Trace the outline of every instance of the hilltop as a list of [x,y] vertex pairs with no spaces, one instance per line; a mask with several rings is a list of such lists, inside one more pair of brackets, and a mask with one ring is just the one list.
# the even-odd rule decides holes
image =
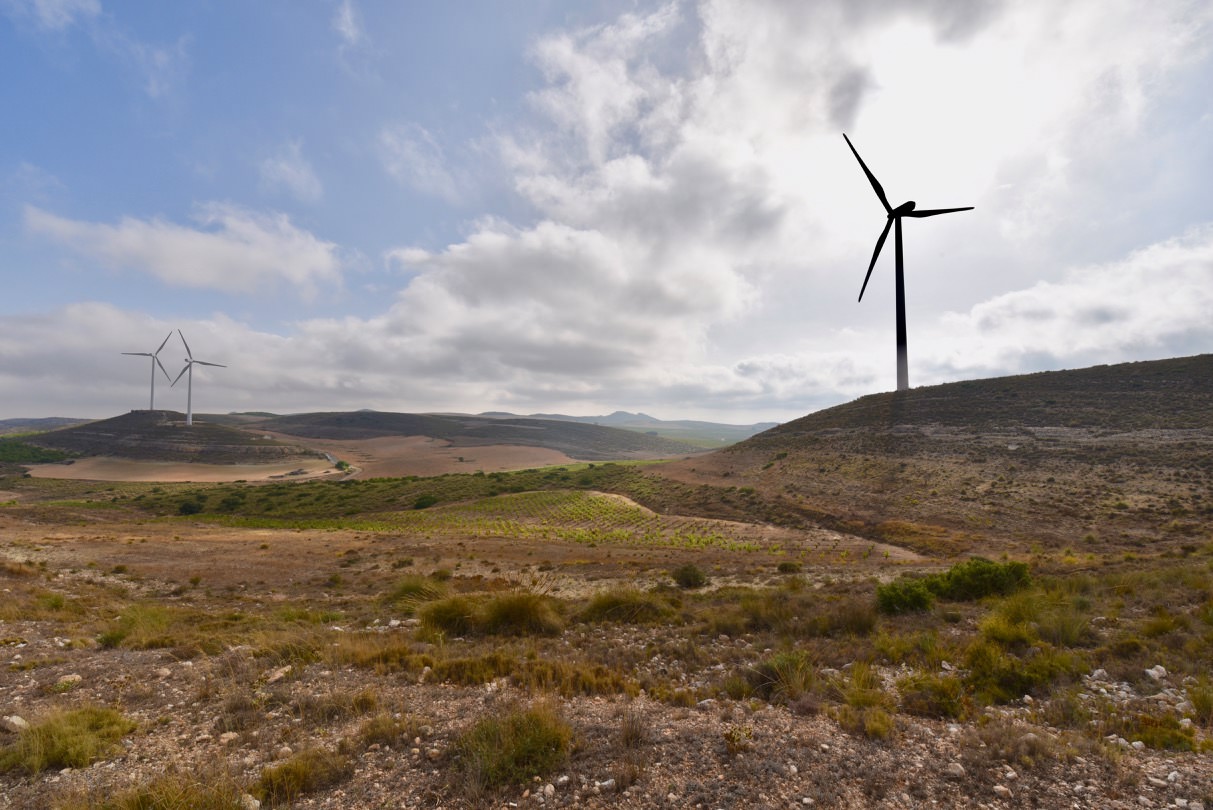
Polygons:
[[748,488],[770,500],[773,509],[842,527],[873,538],[929,552],[953,552],[980,548],[1004,551],[1043,541],[1066,544],[1139,544],[1161,532],[1176,536],[1205,537],[1213,523],[1213,354],[1194,357],[961,382],[869,396],[800,418],[713,454],[663,467],[664,476],[710,488],[700,499],[707,504],[720,489]]

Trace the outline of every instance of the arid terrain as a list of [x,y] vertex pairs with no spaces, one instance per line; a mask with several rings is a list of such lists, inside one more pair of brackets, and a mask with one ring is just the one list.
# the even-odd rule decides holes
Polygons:
[[798,420],[722,451],[659,464],[570,460],[410,436],[312,438],[274,433],[275,444],[329,453],[354,467],[319,478],[246,476],[226,481],[69,480],[41,475],[104,463],[86,458],[0,478],[0,807],[227,808],[270,807],[1213,807],[1213,434],[1208,357],[881,394]]

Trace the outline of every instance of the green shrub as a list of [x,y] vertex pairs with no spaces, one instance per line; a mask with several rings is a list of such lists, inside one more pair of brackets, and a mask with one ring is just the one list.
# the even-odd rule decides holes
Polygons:
[[1192,727],[1183,727],[1179,718],[1171,714],[1142,713],[1134,715],[1117,715],[1105,729],[1105,733],[1115,733],[1131,742],[1140,741],[1151,749],[1162,750],[1193,751],[1196,746],[1195,732]]
[[48,769],[83,768],[115,751],[120,738],[135,729],[136,724],[114,710],[95,706],[87,706],[77,709],[58,712],[22,731],[16,741],[0,752],[0,771],[19,770],[34,775]]
[[353,762],[344,755],[323,749],[313,748],[301,751],[280,764],[263,769],[258,782],[252,791],[254,796],[273,807],[291,804],[301,795],[331,787],[344,781],[354,774]]
[[877,608],[881,613],[893,615],[928,610],[933,602],[933,595],[923,578],[904,577],[889,583],[878,585],[876,590]]
[[996,563],[984,558],[977,557],[952,566],[946,573],[933,575],[927,578],[927,586],[939,598],[957,601],[971,601],[994,595],[1007,595],[1027,587],[1031,580],[1027,565],[1019,562]]
[[474,794],[512,784],[520,785],[530,781],[532,777],[548,775],[565,761],[572,736],[571,728],[552,706],[538,704],[527,709],[516,708],[499,715],[495,714],[484,718],[456,737],[451,746],[456,772],[461,776],[467,793]]
[[783,574],[797,574],[801,572],[802,568],[800,563],[789,561],[779,562],[777,569],[778,573]]
[[[244,810],[246,806],[241,799],[244,791],[234,776],[214,770],[214,772],[186,773],[171,771],[139,786],[98,804],[91,802],[87,803],[89,810]],[[63,810],[69,810],[73,805],[55,805]]]
[[657,597],[635,588],[619,587],[594,595],[579,617],[584,622],[617,622],[631,624],[642,624],[662,621],[670,615],[671,609]]
[[671,576],[678,586],[685,589],[693,589],[705,586],[708,582],[708,577],[700,568],[692,563],[687,563],[675,569],[671,572]]
[[435,495],[426,493],[417,497],[413,505],[413,509],[419,510],[428,508],[438,503],[439,499]]
[[204,506],[199,500],[185,500],[180,503],[177,510],[179,515],[187,516],[202,513]]

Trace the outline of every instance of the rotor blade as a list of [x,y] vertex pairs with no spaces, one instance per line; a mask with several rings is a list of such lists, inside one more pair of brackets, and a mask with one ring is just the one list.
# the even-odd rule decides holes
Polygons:
[[137,356],[148,356],[150,357],[155,356],[150,353],[139,352],[135,353],[127,352],[120,353],[124,355]]
[[867,285],[880,252],[887,238],[890,229],[894,223],[894,219],[888,219],[885,227],[877,241],[873,255],[859,295],[859,301],[861,301]]
[[172,380],[171,386],[175,386],[176,382],[180,380],[191,367],[192,363],[187,362],[181,371],[173,381]]
[[199,365],[219,367],[227,367],[224,365],[210,362],[194,360],[192,362]]
[[157,357],[153,355],[153,358],[156,364],[160,367],[166,378],[166,380],[171,379],[167,371],[161,362]]
[[877,195],[887,212],[891,212],[892,208],[889,203],[882,187],[868,168],[849,139],[844,132],[844,138],[870,182]]
[[906,216],[918,218],[926,217],[954,212],[969,210],[973,210],[974,206],[966,207],[942,209],[931,209],[917,210],[906,212]]
[[155,354],[158,355],[160,351],[164,348],[168,341],[171,337],[171,331],[170,331],[160,346],[156,351]]
[[192,360],[192,353],[180,329],[177,329],[178,333],[185,347],[187,352],[187,356]]

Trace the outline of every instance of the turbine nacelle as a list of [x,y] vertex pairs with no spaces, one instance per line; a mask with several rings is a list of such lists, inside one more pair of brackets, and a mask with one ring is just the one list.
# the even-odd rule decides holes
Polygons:
[[888,212],[888,218],[892,219],[896,217],[908,214],[914,210],[916,206],[916,202],[911,200],[904,203]]

